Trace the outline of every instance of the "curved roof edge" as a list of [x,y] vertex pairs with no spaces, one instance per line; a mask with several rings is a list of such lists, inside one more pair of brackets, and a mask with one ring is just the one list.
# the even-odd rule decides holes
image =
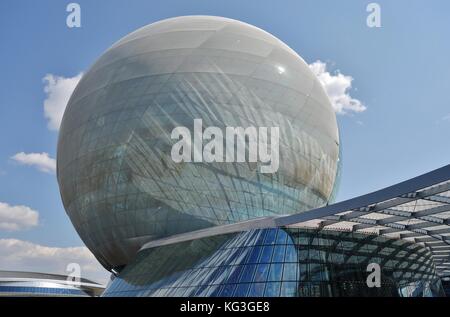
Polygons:
[[407,194],[415,192],[421,189],[435,185],[443,182],[450,181],[450,163],[448,165],[391,186],[366,194],[340,202],[315,209],[302,213],[278,217],[277,222],[277,226],[289,225],[294,224],[300,221],[304,221],[311,220],[315,218],[333,215],[337,213],[352,209],[359,208],[374,204]]
[[105,289],[105,285],[100,284],[91,280],[84,278],[80,278],[80,282],[68,280],[69,277],[65,275],[49,273],[34,272],[18,271],[0,270],[0,283],[21,282],[48,282],[57,284],[61,285],[65,285],[69,287],[75,287],[88,292],[96,296],[100,295],[103,291]]
[[438,272],[442,275],[450,275],[450,164],[427,173],[371,193],[319,208],[300,213],[284,216],[259,218],[233,224],[214,227],[176,235],[144,244],[141,250],[186,241],[248,230],[276,227],[311,227],[321,229],[356,231],[363,231],[380,235],[393,236],[424,244],[431,249]]

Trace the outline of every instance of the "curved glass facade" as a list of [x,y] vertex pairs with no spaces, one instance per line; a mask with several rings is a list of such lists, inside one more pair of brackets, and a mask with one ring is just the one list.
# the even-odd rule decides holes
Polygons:
[[[194,16],[169,19],[149,25],[130,34],[112,46],[83,77],[71,97],[64,115],[59,134],[57,160],[57,175],[64,207],[83,241],[107,269],[127,264],[144,242],[212,226],[238,222],[253,218],[301,212],[325,205],[332,194],[338,169],[339,139],[335,115],[329,100],[320,83],[303,60],[283,42],[256,27],[234,20],[216,17]],[[272,174],[260,172],[261,162],[173,162],[170,150],[176,141],[170,137],[174,128],[185,127],[193,133],[193,121],[202,118],[203,128],[216,127],[222,131],[229,127],[279,127],[279,169]],[[250,151],[247,142],[245,152]]]
[[444,291],[447,297],[450,297],[450,280],[448,276],[446,278],[442,280],[442,285],[444,289]]
[[[124,268],[104,292],[103,296],[224,296],[229,297],[294,296],[444,296],[440,280],[436,274],[430,250],[420,245],[402,240],[387,239],[379,236],[345,232],[298,229],[261,229],[244,232],[211,237],[143,250],[139,252],[135,261]],[[371,263],[378,263],[381,269],[381,287],[369,288],[366,283],[368,273],[367,266]]]
[[53,296],[59,296],[63,297],[66,296],[87,297],[92,296],[76,287],[49,282],[42,282],[28,281],[26,282],[16,282],[0,283],[0,296],[34,296],[38,297]]

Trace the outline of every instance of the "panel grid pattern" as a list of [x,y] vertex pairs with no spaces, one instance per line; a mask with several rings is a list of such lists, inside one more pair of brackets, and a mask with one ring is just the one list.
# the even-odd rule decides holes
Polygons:
[[[299,229],[261,229],[232,234],[217,236],[154,248],[145,249],[140,252],[137,259],[126,267],[105,291],[104,296],[224,296],[228,297],[293,296],[441,296],[443,292],[429,249],[403,240],[388,239],[379,236],[355,233],[323,231]],[[368,288],[366,282],[366,268],[369,263],[378,263],[382,270],[382,284],[380,288]]]
[[[304,61],[283,43],[269,34],[252,26],[229,19],[213,17],[181,17],[150,25],[127,36],[105,52],[81,80],[70,99],[63,118],[58,140],[57,171],[63,204],[72,222],[86,245],[107,269],[126,265],[145,242],[177,234],[219,225],[234,223],[258,217],[284,215],[325,205],[336,191],[336,177],[339,167],[339,139],[336,118],[328,98],[319,82]],[[193,133],[193,119],[202,119],[203,127],[217,127],[223,131],[228,127],[279,127],[279,169],[273,173],[260,173],[261,162],[174,162],[171,157],[172,145],[177,142],[170,137],[174,127],[186,127]]]
[[395,198],[349,210],[345,210],[335,214],[304,222],[296,222],[288,223],[288,227],[303,227],[371,233],[380,235],[400,238],[424,245],[431,250],[433,260],[436,264],[439,275],[444,276],[450,275],[450,198],[450,181],[443,182],[407,193]]

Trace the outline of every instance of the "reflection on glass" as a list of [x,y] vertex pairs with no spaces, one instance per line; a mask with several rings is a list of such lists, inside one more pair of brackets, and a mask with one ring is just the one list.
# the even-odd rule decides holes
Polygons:
[[[408,242],[400,243],[396,240],[356,233],[278,228],[280,229],[263,229],[217,236],[144,250],[139,253],[137,259],[120,273],[105,291],[104,296],[294,296],[443,296],[443,289],[432,260],[430,250],[420,245]],[[379,263],[382,268],[381,288],[368,288],[366,284],[367,273],[366,268],[369,263]],[[389,252],[379,253],[380,248],[389,249]]]

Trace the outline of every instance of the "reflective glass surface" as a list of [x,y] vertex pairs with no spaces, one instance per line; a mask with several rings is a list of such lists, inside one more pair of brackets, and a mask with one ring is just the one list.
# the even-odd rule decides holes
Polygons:
[[[134,262],[125,267],[104,292],[103,296],[231,296],[239,297],[282,296],[402,296],[442,296],[444,292],[439,278],[436,273],[430,250],[421,245],[401,240],[389,239],[379,236],[345,232],[308,230],[307,229],[263,229],[206,238],[142,250]],[[377,263],[381,269],[380,287],[369,288],[366,281],[369,274],[367,268],[370,263]]]
[[[149,25],[130,34],[108,49],[83,77],[71,97],[62,120],[58,142],[57,175],[64,207],[83,241],[105,267],[109,269],[127,264],[144,242],[183,232],[265,216],[272,216],[309,210],[326,204],[332,195],[338,173],[339,139],[335,114],[321,85],[302,58],[285,44],[265,31],[238,21],[215,17],[194,16],[170,19]],[[279,169],[271,174],[260,172],[261,163],[246,162],[176,163],[171,158],[171,147],[177,141],[170,138],[174,127],[187,127],[193,135],[193,119],[202,119],[204,127],[217,127],[223,131],[228,127],[279,127]]]
[[444,289],[444,291],[447,297],[450,297],[450,278],[447,276],[445,280],[442,280],[442,285]]
[[51,287],[39,287],[31,285],[26,286],[4,285],[0,285],[0,296],[69,296],[86,297],[90,295],[81,290],[73,288]]

